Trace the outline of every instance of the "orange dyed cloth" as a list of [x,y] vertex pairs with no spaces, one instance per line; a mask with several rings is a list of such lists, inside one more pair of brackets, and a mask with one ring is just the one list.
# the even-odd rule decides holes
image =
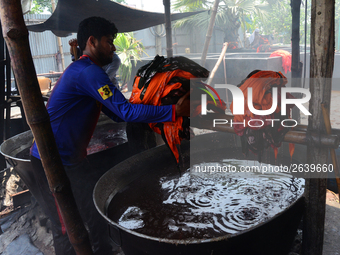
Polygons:
[[[260,110],[267,110],[271,108],[272,104],[272,96],[271,91],[272,87],[278,87],[278,105],[274,113],[279,113],[281,110],[281,92],[280,88],[284,86],[287,82],[286,78],[283,74],[272,71],[259,71],[246,80],[240,87],[240,88],[244,95],[244,103],[245,115],[235,115],[234,120],[237,121],[243,121],[243,119],[248,120],[258,118],[266,118],[270,116],[258,116],[250,112],[248,105],[248,88],[252,88],[253,100],[253,104],[255,109]],[[233,101],[230,106],[233,110]]]
[[[206,78],[210,75],[208,71],[194,62],[183,57],[178,57],[166,59],[158,56],[149,65],[147,69],[145,65],[138,71],[134,81],[131,97],[129,98],[130,103],[137,104],[143,104],[159,106],[163,104],[174,104],[178,101],[170,101],[177,96],[179,98],[190,90],[190,79],[195,78]],[[166,142],[175,156],[177,163],[179,162],[179,154],[176,145],[180,144],[184,137],[188,137],[187,132],[183,128],[189,129],[189,121],[187,117],[176,117],[175,122],[170,122],[156,123],[148,123],[152,130],[159,134],[163,134],[166,138]],[[148,72],[152,74],[144,77],[138,76],[138,73],[143,74]],[[180,69],[183,62],[187,71]],[[151,68],[154,65],[155,69]]]
[[260,35],[259,34],[259,39],[258,43],[255,43],[257,44],[251,46],[254,50],[255,48],[257,53],[262,52],[267,52],[271,50],[271,48],[270,43],[268,39]]
[[284,70],[286,74],[288,71],[291,72],[291,55],[288,51],[282,50],[276,50],[278,51],[274,51],[270,56],[271,57],[281,56],[282,58],[282,67]]
[[257,49],[257,53],[262,52],[267,52],[271,50],[271,48],[270,44],[261,44]]
[[[246,137],[249,149],[255,153],[259,153],[266,147],[270,146],[275,150],[280,146],[285,134],[289,131],[290,128],[281,127],[281,120],[290,118],[290,110],[293,106],[288,104],[286,109],[287,115],[285,116],[281,116],[281,88],[284,87],[287,82],[286,77],[281,72],[267,71],[259,71],[246,80],[240,87],[244,95],[244,115],[235,115],[233,122],[243,123],[245,120],[245,125],[241,124],[237,124],[233,126],[237,135]],[[252,98],[254,108],[258,110],[269,110],[272,106],[272,88],[277,86],[278,90],[277,107],[273,113],[269,115],[256,115],[251,112],[248,107],[248,88],[252,88],[253,100]],[[266,119],[278,119],[279,121],[275,121],[274,124],[270,121],[266,121]],[[287,98],[294,98],[291,94],[287,93]],[[230,107],[233,111],[233,101]],[[251,126],[249,126],[249,122],[251,120]],[[294,149],[290,147],[290,151]]]
[[228,49],[237,49],[238,47],[238,42],[229,42],[228,45]]
[[[196,77],[189,73],[181,70],[175,70],[175,71],[163,73],[158,73],[153,77],[143,98],[143,100],[140,99],[140,94],[142,90],[138,89],[138,85],[140,77],[136,77],[133,87],[132,93],[129,102],[135,104],[144,104],[160,106],[161,104],[161,98],[165,97],[172,90],[180,88],[182,85],[180,82],[172,84],[168,84],[171,79],[176,76],[182,77],[188,79]],[[179,163],[179,154],[175,144],[180,144],[181,140],[182,140],[179,136],[179,131],[183,130],[182,125],[183,121],[183,117],[177,117],[175,122],[164,122],[163,130],[168,144],[176,159]],[[159,127],[157,127],[157,123],[149,123],[150,128],[157,133],[161,135],[161,131]]]

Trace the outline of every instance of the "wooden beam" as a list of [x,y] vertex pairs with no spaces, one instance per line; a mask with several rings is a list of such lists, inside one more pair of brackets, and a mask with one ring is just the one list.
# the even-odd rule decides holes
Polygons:
[[29,190],[26,190],[22,191],[12,195],[10,195],[13,200],[13,207],[15,208],[19,206],[21,206],[27,204],[31,202],[31,196],[32,196]]
[[[313,115],[309,116],[308,130],[324,134],[326,133],[321,106],[322,102],[330,106],[332,82],[331,80],[333,72],[334,60],[334,48],[335,44],[334,35],[335,0],[312,0],[311,23],[311,46],[310,81],[311,99],[309,105],[309,111]],[[322,255],[324,232],[325,207],[327,180],[325,175],[315,178],[306,179],[306,189],[305,193],[306,199],[306,208],[304,217],[303,238],[303,255]],[[328,149],[310,145],[307,149],[307,164],[322,164],[327,163]],[[327,107],[329,113],[330,107]]]
[[[230,122],[230,120],[234,119],[234,116],[231,114],[212,113],[211,113],[209,113],[210,119],[211,119],[210,124],[203,121],[201,125],[204,124],[204,126],[195,126],[196,128],[207,129],[211,129],[212,127],[212,119],[217,119],[228,120],[226,121]],[[307,132],[308,126],[306,125],[299,124],[290,131],[296,131]],[[340,129],[334,128],[332,128],[331,131],[332,131],[332,135],[335,135],[339,137],[340,140]],[[191,121],[192,124],[200,125],[199,121],[196,121],[196,120],[192,118]],[[229,124],[225,124],[229,127],[231,126]]]
[[[316,145],[327,149],[330,148],[334,148],[334,149],[339,147],[339,137],[335,135],[320,134],[315,132],[297,131],[293,130],[286,133],[286,134],[283,140],[285,142],[297,144],[308,145]],[[212,119],[206,119],[199,117],[194,117],[196,118],[191,118],[190,123],[191,126],[201,129],[206,129],[223,132],[235,133],[234,128],[228,124],[216,125],[214,128]],[[217,118],[216,119],[224,120],[227,118]]]

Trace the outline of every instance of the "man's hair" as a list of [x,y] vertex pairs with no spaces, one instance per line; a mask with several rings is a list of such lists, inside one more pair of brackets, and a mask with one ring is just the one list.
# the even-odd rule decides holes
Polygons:
[[112,35],[114,39],[115,38],[118,32],[118,30],[115,25],[111,22],[103,18],[99,17],[89,17],[91,18],[87,18],[80,23],[79,26],[78,30],[77,37],[78,44],[81,50],[84,51],[86,46],[87,41],[90,36],[94,36],[97,40],[102,40],[100,39],[104,36]]

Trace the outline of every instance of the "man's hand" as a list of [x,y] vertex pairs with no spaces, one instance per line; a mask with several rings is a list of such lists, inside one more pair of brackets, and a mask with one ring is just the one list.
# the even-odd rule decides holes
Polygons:
[[180,98],[176,104],[175,108],[176,110],[176,117],[179,117],[184,116],[189,117],[190,115],[190,101],[189,94],[190,96],[190,91],[188,91],[184,96]]
[[78,46],[77,39],[74,38],[74,39],[69,40],[69,44],[72,48],[72,46],[77,47]]

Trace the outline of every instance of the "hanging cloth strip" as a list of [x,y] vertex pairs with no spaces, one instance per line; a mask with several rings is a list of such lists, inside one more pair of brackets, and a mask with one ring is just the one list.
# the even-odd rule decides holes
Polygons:
[[[261,153],[265,148],[272,147],[275,153],[275,158],[277,155],[278,147],[280,147],[283,140],[284,136],[290,129],[281,125],[282,120],[290,118],[290,110],[294,105],[287,105],[286,116],[281,116],[281,88],[284,87],[287,82],[287,78],[280,72],[268,71],[258,71],[252,72],[248,79],[244,80],[240,87],[244,95],[244,109],[245,115],[235,115],[233,122],[241,122],[245,121],[245,125],[235,124],[234,129],[237,135],[242,137],[241,138],[243,152],[247,155],[249,150],[258,155],[261,162]],[[278,102],[276,110],[270,115],[261,116],[251,113],[248,107],[248,88],[252,88],[253,98],[253,105],[256,110],[267,110],[271,108],[272,104],[272,87],[278,87]],[[294,150],[294,143],[288,147],[292,157]],[[287,93],[287,98],[295,98],[289,93]],[[280,121],[266,121],[266,119],[276,119]],[[233,101],[230,108],[233,109]],[[287,121],[286,125],[291,125]],[[251,125],[248,124],[251,119]]]
[[[193,61],[184,57],[179,57],[165,58],[157,55],[153,60],[139,69],[135,77],[132,92],[129,101],[134,104],[145,104],[158,106],[163,105],[176,104],[178,100],[190,90],[190,79],[199,78],[207,79],[210,72]],[[188,117],[176,117],[175,122],[151,123],[149,125],[156,133],[161,134],[163,139],[172,151],[177,162],[179,162],[179,154],[176,145],[180,144],[183,139],[190,139],[190,122]],[[200,82],[194,82],[199,87],[206,88],[204,84]],[[224,112],[225,104],[219,103],[218,105]],[[208,103],[213,103],[209,101]]]
[[285,73],[287,74],[288,71],[291,72],[291,55],[288,51],[284,50],[277,50],[272,53],[271,53],[270,57],[274,57],[281,56],[282,58],[282,67]]

